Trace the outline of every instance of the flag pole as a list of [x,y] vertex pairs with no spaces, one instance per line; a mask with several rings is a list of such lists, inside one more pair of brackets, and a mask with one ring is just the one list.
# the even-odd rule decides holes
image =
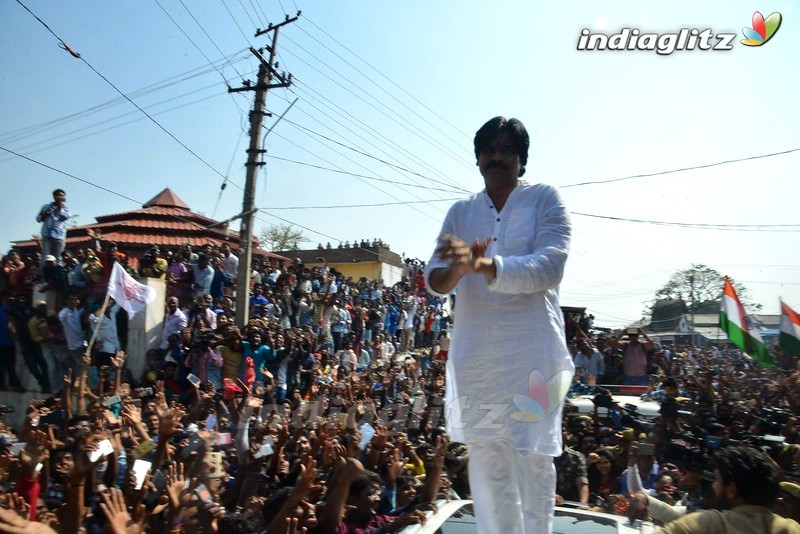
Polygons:
[[96,324],[86,350],[84,354],[81,369],[81,373],[78,402],[78,413],[84,412],[85,391],[88,374],[88,370],[91,360],[91,352],[97,336],[110,299],[110,294],[107,290],[104,300],[98,314],[99,319]]

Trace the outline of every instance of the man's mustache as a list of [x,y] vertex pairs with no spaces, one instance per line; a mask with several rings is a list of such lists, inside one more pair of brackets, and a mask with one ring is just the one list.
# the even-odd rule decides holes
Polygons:
[[488,169],[497,168],[503,170],[507,170],[507,166],[506,165],[499,161],[492,161],[487,167]]

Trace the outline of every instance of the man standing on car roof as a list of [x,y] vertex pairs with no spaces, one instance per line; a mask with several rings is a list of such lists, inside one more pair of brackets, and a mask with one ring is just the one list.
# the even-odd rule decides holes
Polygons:
[[561,425],[563,400],[575,370],[565,340],[563,316],[559,307],[558,290],[568,252],[571,229],[568,213],[557,190],[549,185],[528,183],[519,179],[525,172],[530,141],[522,122],[497,116],[482,126],[475,136],[474,146],[477,164],[484,179],[485,190],[455,204],[446,216],[436,249],[426,268],[426,282],[432,291],[443,296],[458,288],[453,334],[447,365],[448,432],[453,440],[468,444],[470,453],[469,472],[479,531],[489,533],[545,533],[551,531],[557,479],[552,459],[562,453]]

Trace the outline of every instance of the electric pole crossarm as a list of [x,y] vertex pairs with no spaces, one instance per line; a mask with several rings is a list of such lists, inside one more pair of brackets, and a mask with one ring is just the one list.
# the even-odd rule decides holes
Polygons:
[[255,36],[258,37],[283,26],[293,22],[297,20],[302,12],[298,11],[297,16],[291,18],[287,15],[286,20],[274,25],[270,23],[267,29],[263,30],[257,30]]

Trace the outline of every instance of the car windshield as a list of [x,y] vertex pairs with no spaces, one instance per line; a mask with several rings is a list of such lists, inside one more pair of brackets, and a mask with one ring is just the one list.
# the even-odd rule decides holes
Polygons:
[[[554,520],[553,529],[553,534],[618,534],[618,523],[613,519],[600,516],[593,516],[583,513],[557,510]],[[477,527],[475,519],[473,504],[466,504],[451,516],[442,526],[439,531],[443,534],[477,534]]]

